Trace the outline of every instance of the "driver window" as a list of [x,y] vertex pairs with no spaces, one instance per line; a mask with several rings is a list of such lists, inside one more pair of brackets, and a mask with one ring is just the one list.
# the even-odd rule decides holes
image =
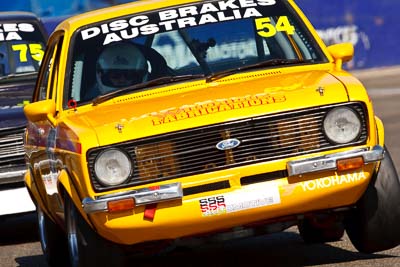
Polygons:
[[41,67],[41,74],[39,78],[37,91],[35,94],[35,101],[38,101],[48,99],[53,99],[53,89],[56,84],[56,77],[59,59],[60,50],[62,41],[63,40],[62,36],[53,40],[49,45],[46,51],[44,60]]

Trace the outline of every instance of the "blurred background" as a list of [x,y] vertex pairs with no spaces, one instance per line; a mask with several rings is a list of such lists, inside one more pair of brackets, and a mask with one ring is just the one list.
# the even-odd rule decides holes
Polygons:
[[50,17],[59,16],[72,15],[100,8],[123,3],[132,2],[128,0],[15,0],[10,2],[3,1],[0,5],[0,11],[29,11],[34,13],[41,17]]
[[[400,65],[400,17],[398,13],[400,9],[400,0],[332,0],[328,1],[314,0],[296,0],[296,2],[302,9],[327,45],[343,42],[351,42],[355,48],[355,56],[353,60],[344,67],[351,70]],[[19,0],[0,2],[0,11],[29,11],[35,13],[44,20],[48,25],[48,30],[51,31],[59,20],[77,14],[91,10],[114,5],[130,2],[132,2],[128,0]]]
[[400,65],[400,15],[399,17],[400,4],[400,0],[332,0],[328,1],[308,0],[296,0],[296,3],[301,7],[321,36],[327,45],[343,42],[351,42],[355,47],[355,59],[346,66],[350,69],[358,69],[378,67]]

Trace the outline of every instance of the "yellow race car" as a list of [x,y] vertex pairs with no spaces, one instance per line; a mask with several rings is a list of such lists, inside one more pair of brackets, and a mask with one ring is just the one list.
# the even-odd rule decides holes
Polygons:
[[296,225],[305,242],[323,242],[341,240],[345,230],[358,251],[370,253],[385,250],[398,245],[400,241],[400,186],[396,171],[384,141],[384,128],[380,119],[375,116],[371,100],[362,84],[342,68],[342,64],[352,59],[354,50],[351,44],[338,44],[326,47],[302,12],[292,0],[260,0],[178,1],[161,0],[157,1],[140,1],[82,14],[68,19],[59,25],[51,36],[46,50],[32,102],[23,109],[29,121],[24,142],[28,168],[25,181],[37,209],[39,229],[43,251],[51,265],[59,266],[69,253],[70,266],[117,266],[133,255],[156,253],[177,245],[191,244],[193,240],[222,240],[281,231]]

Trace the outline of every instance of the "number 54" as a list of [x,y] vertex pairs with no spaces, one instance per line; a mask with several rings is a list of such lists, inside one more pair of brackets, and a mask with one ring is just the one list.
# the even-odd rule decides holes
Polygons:
[[287,16],[280,16],[277,21],[275,26],[272,24],[270,18],[260,18],[255,20],[256,29],[258,34],[263,37],[271,37],[275,36],[278,31],[282,32],[286,32],[291,35],[293,35],[296,28],[292,25],[290,23]]

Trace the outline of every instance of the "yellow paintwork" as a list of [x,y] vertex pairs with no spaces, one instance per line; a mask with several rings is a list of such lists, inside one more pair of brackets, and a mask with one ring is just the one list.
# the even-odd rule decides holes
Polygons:
[[[91,106],[86,106],[70,112],[75,114],[68,119],[78,119],[81,124],[85,123],[96,129],[99,134],[99,139],[108,143],[99,143],[101,146],[130,139],[135,139],[151,135],[155,135],[171,131],[175,131],[186,128],[202,126],[230,120],[232,118],[248,117],[249,111],[253,116],[290,110],[295,106],[302,108],[335,103],[346,102],[348,98],[346,91],[337,89],[337,80],[330,75],[323,71],[314,71],[290,73],[288,69],[282,70],[280,75],[264,74],[261,78],[254,79],[258,73],[243,75],[245,79],[239,76],[235,79],[230,78],[228,82],[221,80],[208,85],[204,81],[164,87],[160,89],[155,89],[150,98],[147,92],[137,93],[134,98],[128,95],[117,98],[103,105],[101,109]],[[253,96],[258,96],[260,100],[271,96],[275,99],[274,103],[264,103],[260,101],[253,106],[245,107],[230,110],[221,105],[230,98],[238,98],[240,103]],[[188,106],[196,110],[208,105],[217,105],[220,109],[206,112],[208,114],[191,117],[187,116],[182,117],[182,113]],[[325,87],[325,97],[321,97],[315,91],[319,83]],[[115,129],[116,122],[124,124],[123,134],[115,134],[119,131]],[[250,80],[252,84],[244,93],[241,88],[246,87]],[[263,79],[264,75],[268,77],[268,88]],[[184,97],[174,97],[177,93],[184,94]],[[187,86],[191,90],[178,90]],[[303,98],[304,94],[311,97]]]
[[[236,225],[244,225],[252,223],[255,217],[259,221],[299,214],[313,210],[320,210],[348,205],[354,203],[362,194],[368,184],[370,175],[373,170],[373,166],[368,166],[361,171],[363,177],[357,182],[324,188],[324,190],[314,190],[306,192],[304,188],[313,189],[317,185],[308,183],[316,183],[317,176],[305,177],[301,179],[281,179],[254,185],[252,191],[256,187],[266,190],[270,187],[278,187],[281,197],[281,204],[279,204],[231,213],[212,216],[202,217],[199,207],[199,199],[215,196],[232,194],[239,198],[243,191],[249,190],[252,186],[233,187],[229,190],[221,190],[217,192],[186,197],[182,201],[174,201],[158,204],[154,221],[148,221],[143,218],[144,207],[138,207],[134,211],[115,214],[109,214],[101,213],[93,215],[93,221],[98,231],[115,242],[129,244],[133,241],[138,242],[161,239],[172,239],[184,236],[204,233],[220,229],[228,229]],[[230,184],[237,184],[240,177],[247,175],[248,169],[243,169],[229,175]],[[329,185],[326,177],[337,175],[333,173],[327,173],[325,177],[320,175],[319,179]],[[221,173],[221,177],[214,177],[211,181],[224,180],[228,178]],[[338,177],[350,175],[359,175],[358,170],[357,172],[338,174]],[[190,183],[183,182],[183,187]],[[303,205],[298,205],[300,200]]]
[[[48,109],[49,126],[62,126],[68,139],[82,150],[73,152],[60,149],[55,151],[65,167],[57,176],[57,194],[48,194],[43,186],[38,186],[41,179],[38,169],[26,174],[26,183],[36,201],[54,220],[63,221],[63,193],[68,194],[89,224],[93,225],[100,235],[117,243],[130,244],[153,240],[175,238],[215,231],[281,217],[354,204],[365,190],[377,164],[368,164],[361,169],[346,173],[326,172],[276,180],[257,184],[256,188],[273,188],[279,190],[280,202],[272,205],[212,216],[202,217],[198,199],[221,195],[232,195],[238,198],[253,186],[240,186],[240,177],[286,169],[287,161],[349,150],[349,148],[262,163],[146,185],[150,186],[180,182],[184,188],[220,181],[228,180],[232,188],[187,196],[182,199],[158,204],[154,220],[150,221],[143,219],[144,207],[137,207],[132,211],[114,214],[100,213],[87,216],[81,207],[82,199],[120,191],[97,193],[93,190],[87,169],[86,152],[91,148],[184,129],[229,121],[247,117],[352,101],[364,102],[368,109],[369,134],[366,147],[384,143],[383,123],[374,114],[373,107],[364,87],[356,78],[339,68],[337,60],[350,60],[335,54],[336,63],[307,19],[293,1],[289,0],[309,28],[329,60],[324,64],[240,73],[211,83],[202,80],[161,87],[115,98],[98,106],[85,105],[72,110],[62,110],[62,94],[64,83],[59,82],[53,96],[57,103],[55,109],[51,106],[43,107]],[[115,17],[178,4],[177,1],[142,1],[87,13],[66,20],[57,27],[56,32],[62,32],[64,36],[63,47],[68,47],[73,33],[82,26]],[[242,105],[236,109],[227,109],[224,103],[232,98],[237,99]],[[60,70],[65,69],[69,51],[65,49],[61,51]],[[67,71],[60,71],[56,77],[57,81],[64,81]],[[26,145],[28,153],[43,148]],[[315,90],[320,86],[325,88],[323,97]],[[116,128],[117,123],[125,125],[121,133]],[[33,111],[34,116],[28,119],[34,122],[38,115]],[[35,109],[34,105],[27,105],[26,111]],[[192,111],[199,111],[200,115],[188,112],[188,106]],[[31,159],[30,163],[34,168],[36,159]],[[210,109],[202,114],[199,110],[207,109],[207,104]],[[195,2],[180,0],[179,4]],[[254,100],[253,105],[247,104],[249,100]],[[243,93],[243,87],[249,88]]]

